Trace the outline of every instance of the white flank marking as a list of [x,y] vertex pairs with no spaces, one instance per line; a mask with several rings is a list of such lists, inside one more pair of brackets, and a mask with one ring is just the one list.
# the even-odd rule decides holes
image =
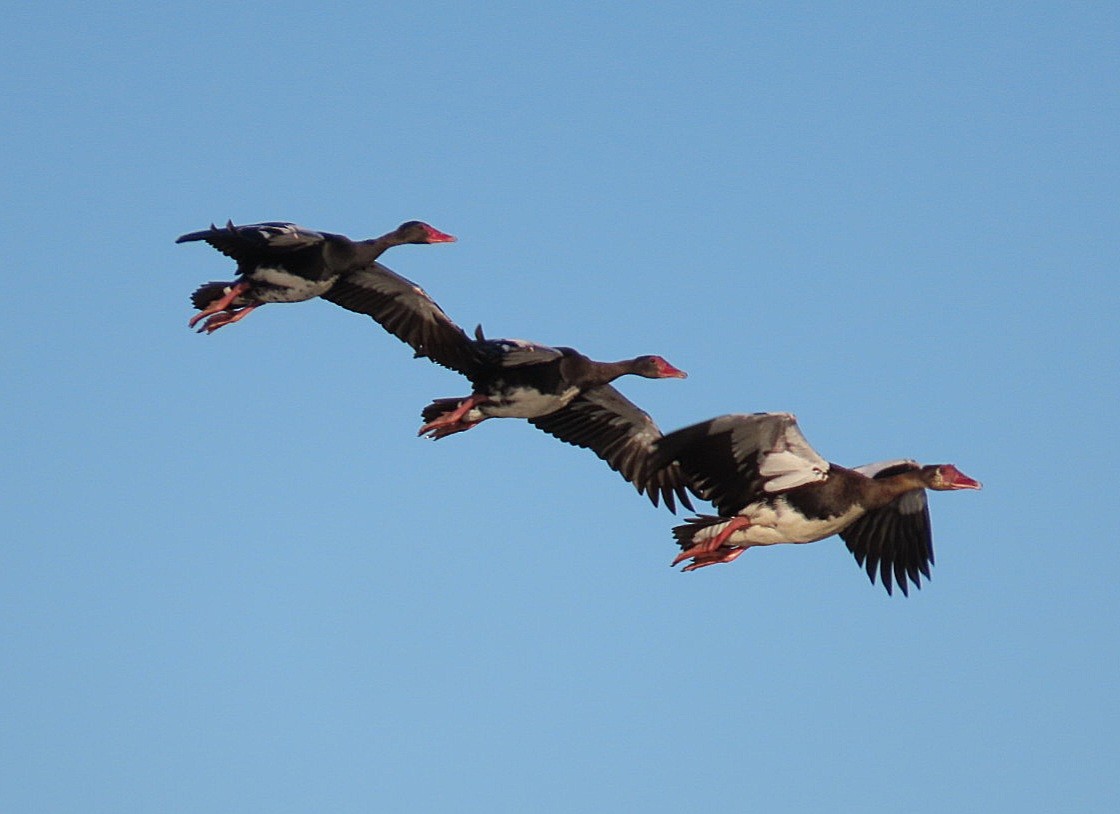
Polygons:
[[579,392],[578,388],[571,387],[558,396],[545,394],[530,388],[517,388],[504,395],[502,401],[497,403],[484,403],[479,409],[482,414],[493,417],[531,418],[545,415],[566,406]]
[[273,290],[265,289],[260,290],[260,300],[264,302],[300,302],[320,296],[331,288],[337,278],[333,278],[323,281],[312,281],[290,272],[280,267],[258,267],[252,276],[256,279],[277,288]]

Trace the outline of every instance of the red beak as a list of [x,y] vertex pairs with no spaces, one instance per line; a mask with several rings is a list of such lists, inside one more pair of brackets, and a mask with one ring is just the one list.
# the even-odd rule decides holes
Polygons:
[[942,467],[942,476],[946,483],[953,489],[973,489],[978,490],[982,488],[982,484],[978,481],[973,479],[961,472],[954,466],[950,464]]
[[442,232],[430,226],[426,226],[427,242],[430,243],[443,243],[454,242],[458,239],[455,236]]
[[683,379],[687,378],[687,373],[673,366],[666,361],[662,359],[658,361],[658,370],[661,378],[678,378]]

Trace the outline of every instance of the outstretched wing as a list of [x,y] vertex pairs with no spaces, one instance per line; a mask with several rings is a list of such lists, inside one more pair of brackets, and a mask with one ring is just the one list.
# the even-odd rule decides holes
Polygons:
[[[874,584],[877,571],[888,594],[892,594],[892,577],[904,595],[908,595],[908,578],[916,587],[921,588],[921,574],[930,579],[930,567],[934,561],[931,524],[926,493],[924,489],[905,493],[880,509],[869,511],[839,534]],[[856,471],[873,478],[883,478],[919,468],[919,464],[911,460],[897,460],[856,467]]]
[[773,494],[825,479],[830,465],[816,453],[801,434],[794,416],[787,413],[727,414],[669,433],[656,443],[655,466],[665,466],[676,460],[691,482],[694,493],[714,504],[723,516],[733,516],[752,502]]
[[379,263],[374,263],[344,275],[321,297],[348,310],[368,315],[389,332],[410,346],[418,357],[426,357],[443,366],[468,376],[478,363],[479,351],[474,341],[416,284]]
[[676,512],[675,499],[692,511],[687,478],[676,463],[670,462],[667,466],[655,467],[652,461],[654,444],[661,436],[661,432],[650,416],[626,398],[611,385],[602,385],[585,391],[565,407],[547,415],[530,419],[530,423],[564,442],[589,449],[643,493],[657,506],[660,497],[671,511]]
[[230,221],[225,227],[212,226],[208,229],[185,234],[176,239],[176,243],[204,241],[223,254],[238,262],[258,260],[262,254],[282,255],[322,244],[328,238],[325,234],[287,222],[268,222],[236,226]]

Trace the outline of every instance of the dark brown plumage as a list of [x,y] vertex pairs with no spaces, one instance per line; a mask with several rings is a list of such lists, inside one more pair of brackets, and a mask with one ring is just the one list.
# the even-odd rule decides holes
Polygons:
[[792,415],[783,413],[722,416],[670,433],[657,442],[652,467],[675,462],[692,484],[695,494],[713,503],[720,515],[697,517],[674,529],[674,536],[682,550],[672,564],[692,559],[685,571],[733,560],[751,546],[811,542],[839,533],[874,583],[876,572],[888,593],[892,591],[892,578],[906,595],[909,581],[919,588],[921,574],[929,578],[933,556],[931,527],[925,490],[979,489],[981,485],[949,464],[924,466],[905,459],[849,469],[828,463],[807,444]]
[[438,243],[454,241],[453,237],[419,221],[408,221],[386,234],[370,240],[353,241],[343,235],[314,231],[287,222],[270,222],[237,226],[231,224],[182,235],[176,243],[203,241],[237,262],[238,280],[227,282],[210,282],[199,287],[191,296],[192,305],[201,311],[190,319],[190,327],[205,319],[198,331],[209,333],[242,319],[259,306],[267,303],[304,301],[325,294],[345,275],[370,267],[388,248],[408,243]]
[[322,297],[354,312],[367,314],[422,356],[468,377],[473,387],[470,396],[435,400],[423,409],[421,433],[437,439],[468,429],[491,417],[525,418],[561,440],[592,450],[656,504],[661,498],[675,511],[674,495],[690,508],[686,480],[673,464],[656,471],[647,466],[653,442],[661,434],[652,420],[608,383],[623,375],[638,375],[650,378],[684,378],[685,374],[658,356],[644,356],[618,362],[597,362],[570,348],[555,348],[522,340],[485,338],[480,326],[472,339],[417,285],[376,263],[373,268],[350,274],[341,279]]

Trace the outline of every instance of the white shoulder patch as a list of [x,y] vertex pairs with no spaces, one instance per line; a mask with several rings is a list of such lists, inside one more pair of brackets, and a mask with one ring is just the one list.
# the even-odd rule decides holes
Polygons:
[[271,245],[278,247],[293,247],[318,243],[324,240],[323,235],[317,231],[303,227],[293,223],[270,222],[258,225],[257,230]]
[[784,425],[771,450],[761,452],[759,472],[767,481],[763,489],[768,492],[778,492],[825,480],[830,466],[808,443],[800,431],[794,417],[788,414],[782,414],[782,421]]
[[498,341],[502,346],[502,358],[501,363],[503,367],[516,367],[544,363],[559,358],[562,354],[557,349],[525,340],[517,339],[503,339]]

